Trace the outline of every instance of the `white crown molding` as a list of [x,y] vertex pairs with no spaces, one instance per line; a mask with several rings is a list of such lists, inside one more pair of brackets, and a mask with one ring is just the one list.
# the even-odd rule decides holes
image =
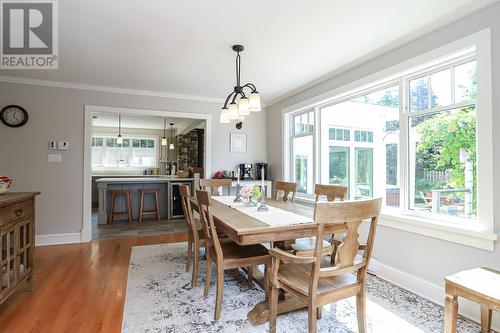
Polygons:
[[130,89],[115,87],[73,83],[69,82],[44,80],[18,77],[12,76],[0,76],[0,82],[4,82],[21,84],[42,86],[82,90],[113,93],[133,95],[155,97],[159,97],[184,100],[218,103],[223,103],[224,99],[192,95],[171,93],[166,92],[143,90]]
[[459,20],[493,4],[500,0],[475,0],[451,12],[436,19],[421,27],[416,29],[411,32],[368,53],[322,76],[296,88],[278,97],[273,99],[266,104],[268,108],[273,105],[323,83],[337,76],[355,68],[391,51],[410,43],[422,37],[443,27]]

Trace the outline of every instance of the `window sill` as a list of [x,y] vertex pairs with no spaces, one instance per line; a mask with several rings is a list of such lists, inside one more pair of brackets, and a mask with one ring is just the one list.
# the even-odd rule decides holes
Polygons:
[[397,214],[393,215],[392,214],[382,213],[379,218],[379,225],[422,235],[443,240],[473,247],[489,251],[494,251],[495,243],[498,239],[498,235],[473,226],[467,226],[456,224],[447,223],[437,220]]
[[[469,246],[489,251],[494,251],[495,243],[498,239],[498,235],[473,226],[469,226],[461,224],[441,221],[436,219],[420,217],[395,213],[387,212],[382,212],[379,218],[379,225],[434,238]],[[302,203],[308,205],[314,205],[315,199],[304,197],[296,197],[296,202]]]

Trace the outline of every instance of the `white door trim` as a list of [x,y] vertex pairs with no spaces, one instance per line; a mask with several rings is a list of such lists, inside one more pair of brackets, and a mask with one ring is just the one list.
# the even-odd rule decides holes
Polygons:
[[92,130],[92,114],[98,112],[104,112],[126,114],[132,114],[149,115],[167,117],[175,117],[197,119],[201,119],[206,121],[205,138],[205,177],[211,174],[211,153],[212,131],[212,114],[181,112],[162,110],[131,108],[102,106],[94,105],[84,105],[84,157],[83,180],[83,211],[82,232],[81,236],[82,242],[88,242],[92,240],[92,232],[91,209],[92,202],[91,195],[92,187],[91,183],[92,179],[91,170],[91,152]]

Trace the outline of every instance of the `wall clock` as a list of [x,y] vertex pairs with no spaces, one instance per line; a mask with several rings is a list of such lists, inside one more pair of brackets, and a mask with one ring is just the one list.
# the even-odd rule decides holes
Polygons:
[[0,111],[0,120],[6,125],[10,127],[20,127],[26,124],[28,120],[28,114],[26,110],[20,106],[16,105],[9,105],[5,107]]

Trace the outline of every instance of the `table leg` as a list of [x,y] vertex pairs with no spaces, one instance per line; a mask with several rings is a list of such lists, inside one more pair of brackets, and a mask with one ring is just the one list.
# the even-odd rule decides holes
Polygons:
[[481,307],[481,332],[484,333],[489,333],[491,328],[492,309],[490,309],[487,307],[483,305]]
[[446,295],[445,302],[445,328],[444,332],[447,333],[455,333],[456,331],[457,316],[458,308],[458,303],[457,298],[456,296]]
[[[247,316],[251,323],[255,326],[261,325],[266,323],[269,319],[269,312],[268,303],[267,299],[257,304],[256,304],[254,308],[249,312]],[[304,303],[290,295],[287,295],[286,299],[278,302],[277,314],[285,313],[296,310],[306,308],[307,304]]]

